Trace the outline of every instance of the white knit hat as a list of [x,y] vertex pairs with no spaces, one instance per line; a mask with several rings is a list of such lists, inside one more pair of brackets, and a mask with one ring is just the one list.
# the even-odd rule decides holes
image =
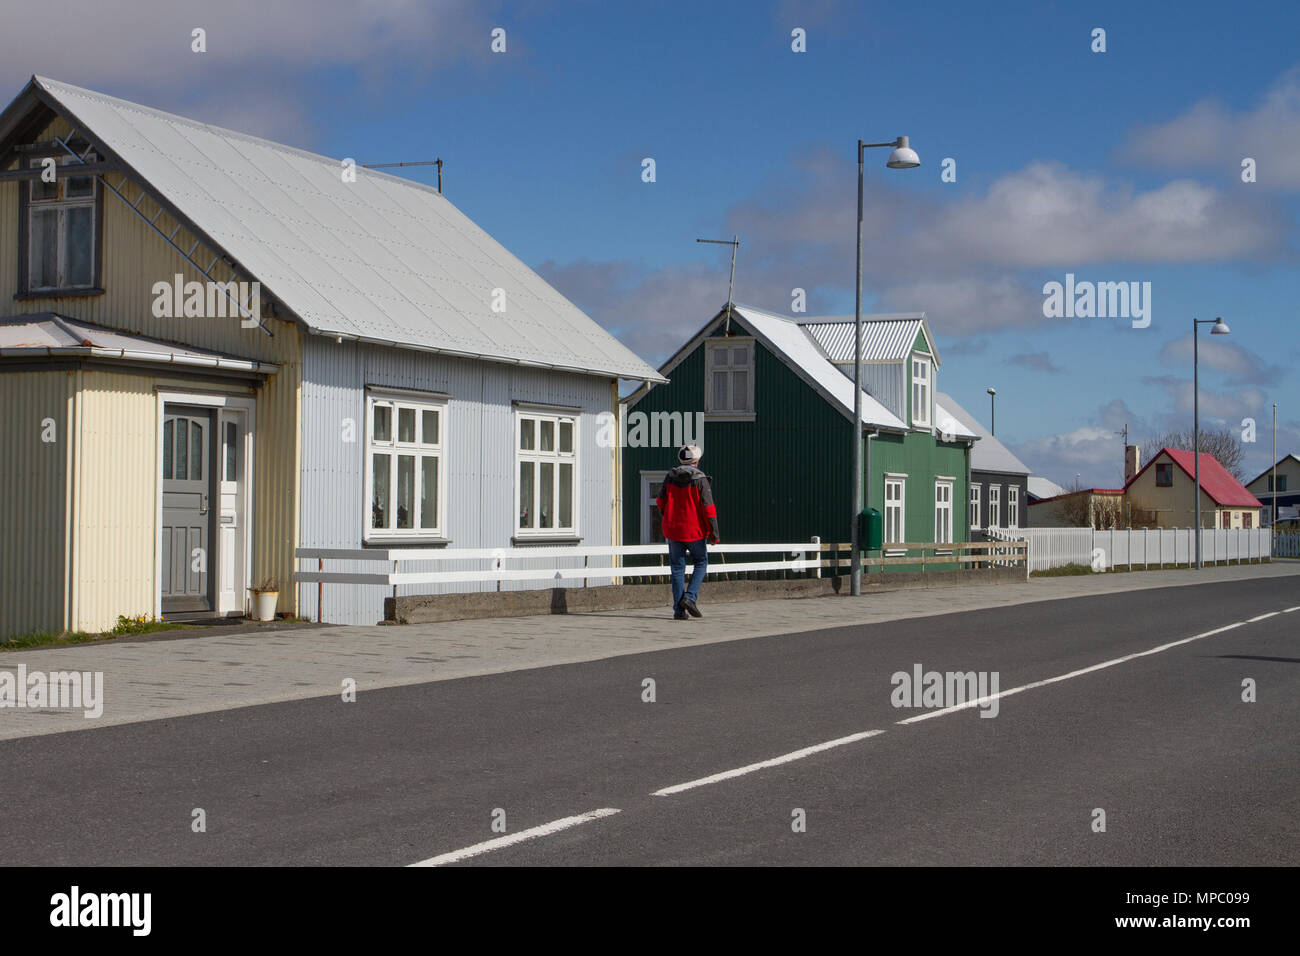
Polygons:
[[680,448],[678,453],[679,461],[685,464],[698,462],[702,456],[702,451],[699,446],[691,445],[685,445]]

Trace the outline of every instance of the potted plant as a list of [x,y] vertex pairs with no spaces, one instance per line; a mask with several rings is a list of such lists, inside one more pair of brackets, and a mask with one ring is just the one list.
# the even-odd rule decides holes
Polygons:
[[276,608],[278,603],[279,589],[278,584],[268,579],[258,586],[250,588],[253,598],[253,619],[259,621],[271,621],[275,619]]

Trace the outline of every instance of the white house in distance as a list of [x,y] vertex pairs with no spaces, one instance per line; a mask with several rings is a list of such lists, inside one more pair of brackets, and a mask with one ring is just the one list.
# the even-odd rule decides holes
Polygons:
[[[659,375],[496,242],[434,188],[35,76],[0,115],[0,488],[0,637],[37,630],[103,630],[121,614],[243,615],[253,587],[268,583],[279,589],[279,611],[313,617],[339,623],[373,623],[382,617],[386,586],[295,584],[295,548],[488,547],[566,542],[620,544],[618,450],[597,443],[600,413],[616,413],[618,379],[663,382]],[[374,571],[375,564],[354,563],[330,569]]]

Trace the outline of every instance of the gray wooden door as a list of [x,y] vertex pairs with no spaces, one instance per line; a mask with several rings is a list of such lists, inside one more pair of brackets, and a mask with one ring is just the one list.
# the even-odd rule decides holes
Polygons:
[[163,430],[163,490],[162,513],[161,594],[163,613],[213,610],[210,544],[212,524],[212,449],[214,445],[213,413],[211,409],[169,405],[165,406]]

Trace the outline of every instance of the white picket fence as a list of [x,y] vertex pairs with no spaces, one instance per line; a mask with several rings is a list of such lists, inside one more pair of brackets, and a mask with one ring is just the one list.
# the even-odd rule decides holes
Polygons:
[[[1023,540],[1029,543],[1029,571],[1035,571],[1075,564],[1104,567],[1150,568],[1166,565],[1195,563],[1195,530],[1191,528],[1169,529],[1126,529],[1096,530],[1084,528],[1025,528],[1021,529],[990,529],[988,533],[994,539],[1008,541]],[[1203,529],[1202,534],[1202,563],[1252,561],[1272,557],[1272,538],[1269,529]]]

